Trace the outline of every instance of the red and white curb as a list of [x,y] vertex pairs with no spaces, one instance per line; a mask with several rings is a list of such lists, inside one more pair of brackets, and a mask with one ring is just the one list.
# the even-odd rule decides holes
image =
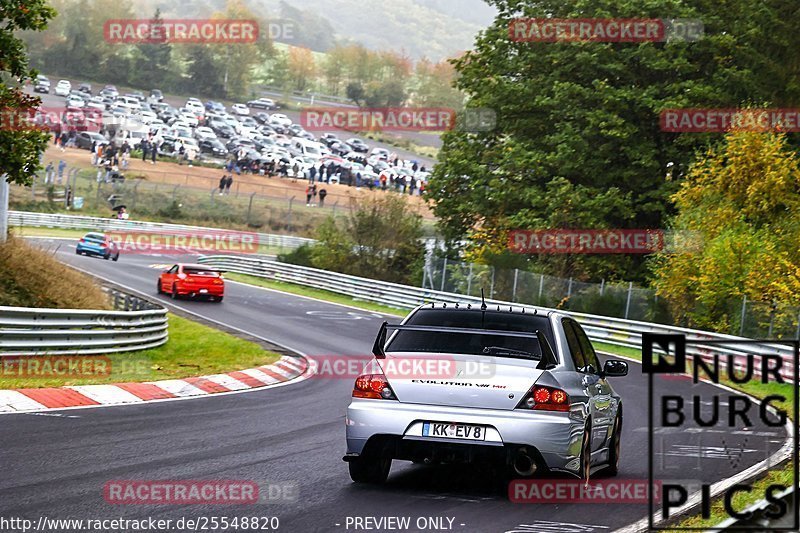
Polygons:
[[304,374],[308,369],[308,361],[304,358],[284,356],[275,363],[255,368],[221,374],[151,382],[72,386],[53,388],[37,388],[6,390],[0,390],[0,414],[44,411],[58,409],[143,403],[153,401],[206,396],[219,393],[227,393],[267,387],[294,380]]

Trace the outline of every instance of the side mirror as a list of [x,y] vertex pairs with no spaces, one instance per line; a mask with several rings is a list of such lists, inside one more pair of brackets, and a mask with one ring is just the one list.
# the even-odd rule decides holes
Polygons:
[[628,366],[627,362],[619,360],[606,360],[603,369],[603,375],[606,377],[620,377],[628,375]]

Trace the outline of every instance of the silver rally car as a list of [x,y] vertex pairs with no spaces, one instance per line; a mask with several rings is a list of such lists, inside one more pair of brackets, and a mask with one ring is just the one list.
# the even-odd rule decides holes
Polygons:
[[347,460],[351,477],[354,482],[381,483],[386,480],[393,460],[408,460],[420,463],[492,462],[507,469],[508,475],[520,478],[551,472],[567,472],[585,479],[601,469],[614,476],[618,471],[623,410],[621,400],[606,378],[627,375],[627,362],[607,359],[602,365],[582,327],[567,314],[530,308],[477,305],[427,304],[414,309],[400,325],[382,324],[373,348],[374,360],[370,361],[355,382],[346,418]]

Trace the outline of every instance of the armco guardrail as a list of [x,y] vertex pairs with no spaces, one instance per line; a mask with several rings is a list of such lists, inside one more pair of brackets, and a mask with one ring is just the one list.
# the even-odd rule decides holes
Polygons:
[[[451,303],[480,304],[480,297],[463,295],[386,282],[252,257],[221,255],[201,256],[199,261],[233,272],[251,275],[331,291],[361,300],[384,304],[401,309],[410,309],[421,304],[434,301]],[[716,341],[743,340],[738,337],[677,327],[581,313],[569,313],[579,320],[592,340],[625,347],[641,348],[641,333],[676,333],[685,334],[688,340]],[[686,352],[710,361],[717,354],[731,354],[744,357],[752,354],[755,360],[755,368],[760,368],[760,357],[767,355],[788,358],[793,354],[791,348],[786,345],[764,343],[757,345],[726,344],[698,345],[688,343]],[[528,305],[523,302],[512,302],[496,300],[487,300],[488,304],[501,306],[518,305]],[[793,379],[793,365],[782,365],[782,376]]]
[[0,356],[67,355],[81,355],[104,354],[140,350],[160,346],[168,341],[168,326],[167,309],[144,299],[111,289],[109,292],[115,307],[122,310],[109,311],[11,307],[0,306]]
[[[67,229],[77,229],[97,231],[128,231],[132,230],[181,232],[192,231],[200,232],[207,231],[219,232],[220,228],[210,228],[186,225],[127,220],[86,216],[43,213],[15,211],[9,211],[9,226],[41,227]],[[286,249],[294,249],[306,244],[316,242],[312,239],[293,236],[262,233],[256,233],[261,245]]]

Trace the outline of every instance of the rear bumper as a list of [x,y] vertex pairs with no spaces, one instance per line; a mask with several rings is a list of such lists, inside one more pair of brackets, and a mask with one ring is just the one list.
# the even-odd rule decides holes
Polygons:
[[[360,455],[368,445],[378,442],[396,459],[416,459],[420,453],[426,457],[442,455],[446,458],[456,457],[469,461],[486,457],[504,458],[507,462],[517,450],[524,447],[533,452],[548,470],[578,473],[580,450],[585,421],[580,412],[566,413],[484,409],[400,403],[395,401],[354,398],[347,411],[346,423],[347,455]],[[486,441],[472,441],[425,437],[415,434],[420,423],[425,421],[471,424],[485,426],[497,431],[487,431]]]
[[[184,296],[212,296],[219,297],[224,295],[224,286],[186,286],[179,283],[176,287],[178,294]],[[203,289],[207,292],[202,292]]]
[[109,250],[90,247],[86,247],[79,244],[75,247],[77,251],[85,254],[99,256],[104,256],[108,254],[113,256],[117,253],[107,251]]

